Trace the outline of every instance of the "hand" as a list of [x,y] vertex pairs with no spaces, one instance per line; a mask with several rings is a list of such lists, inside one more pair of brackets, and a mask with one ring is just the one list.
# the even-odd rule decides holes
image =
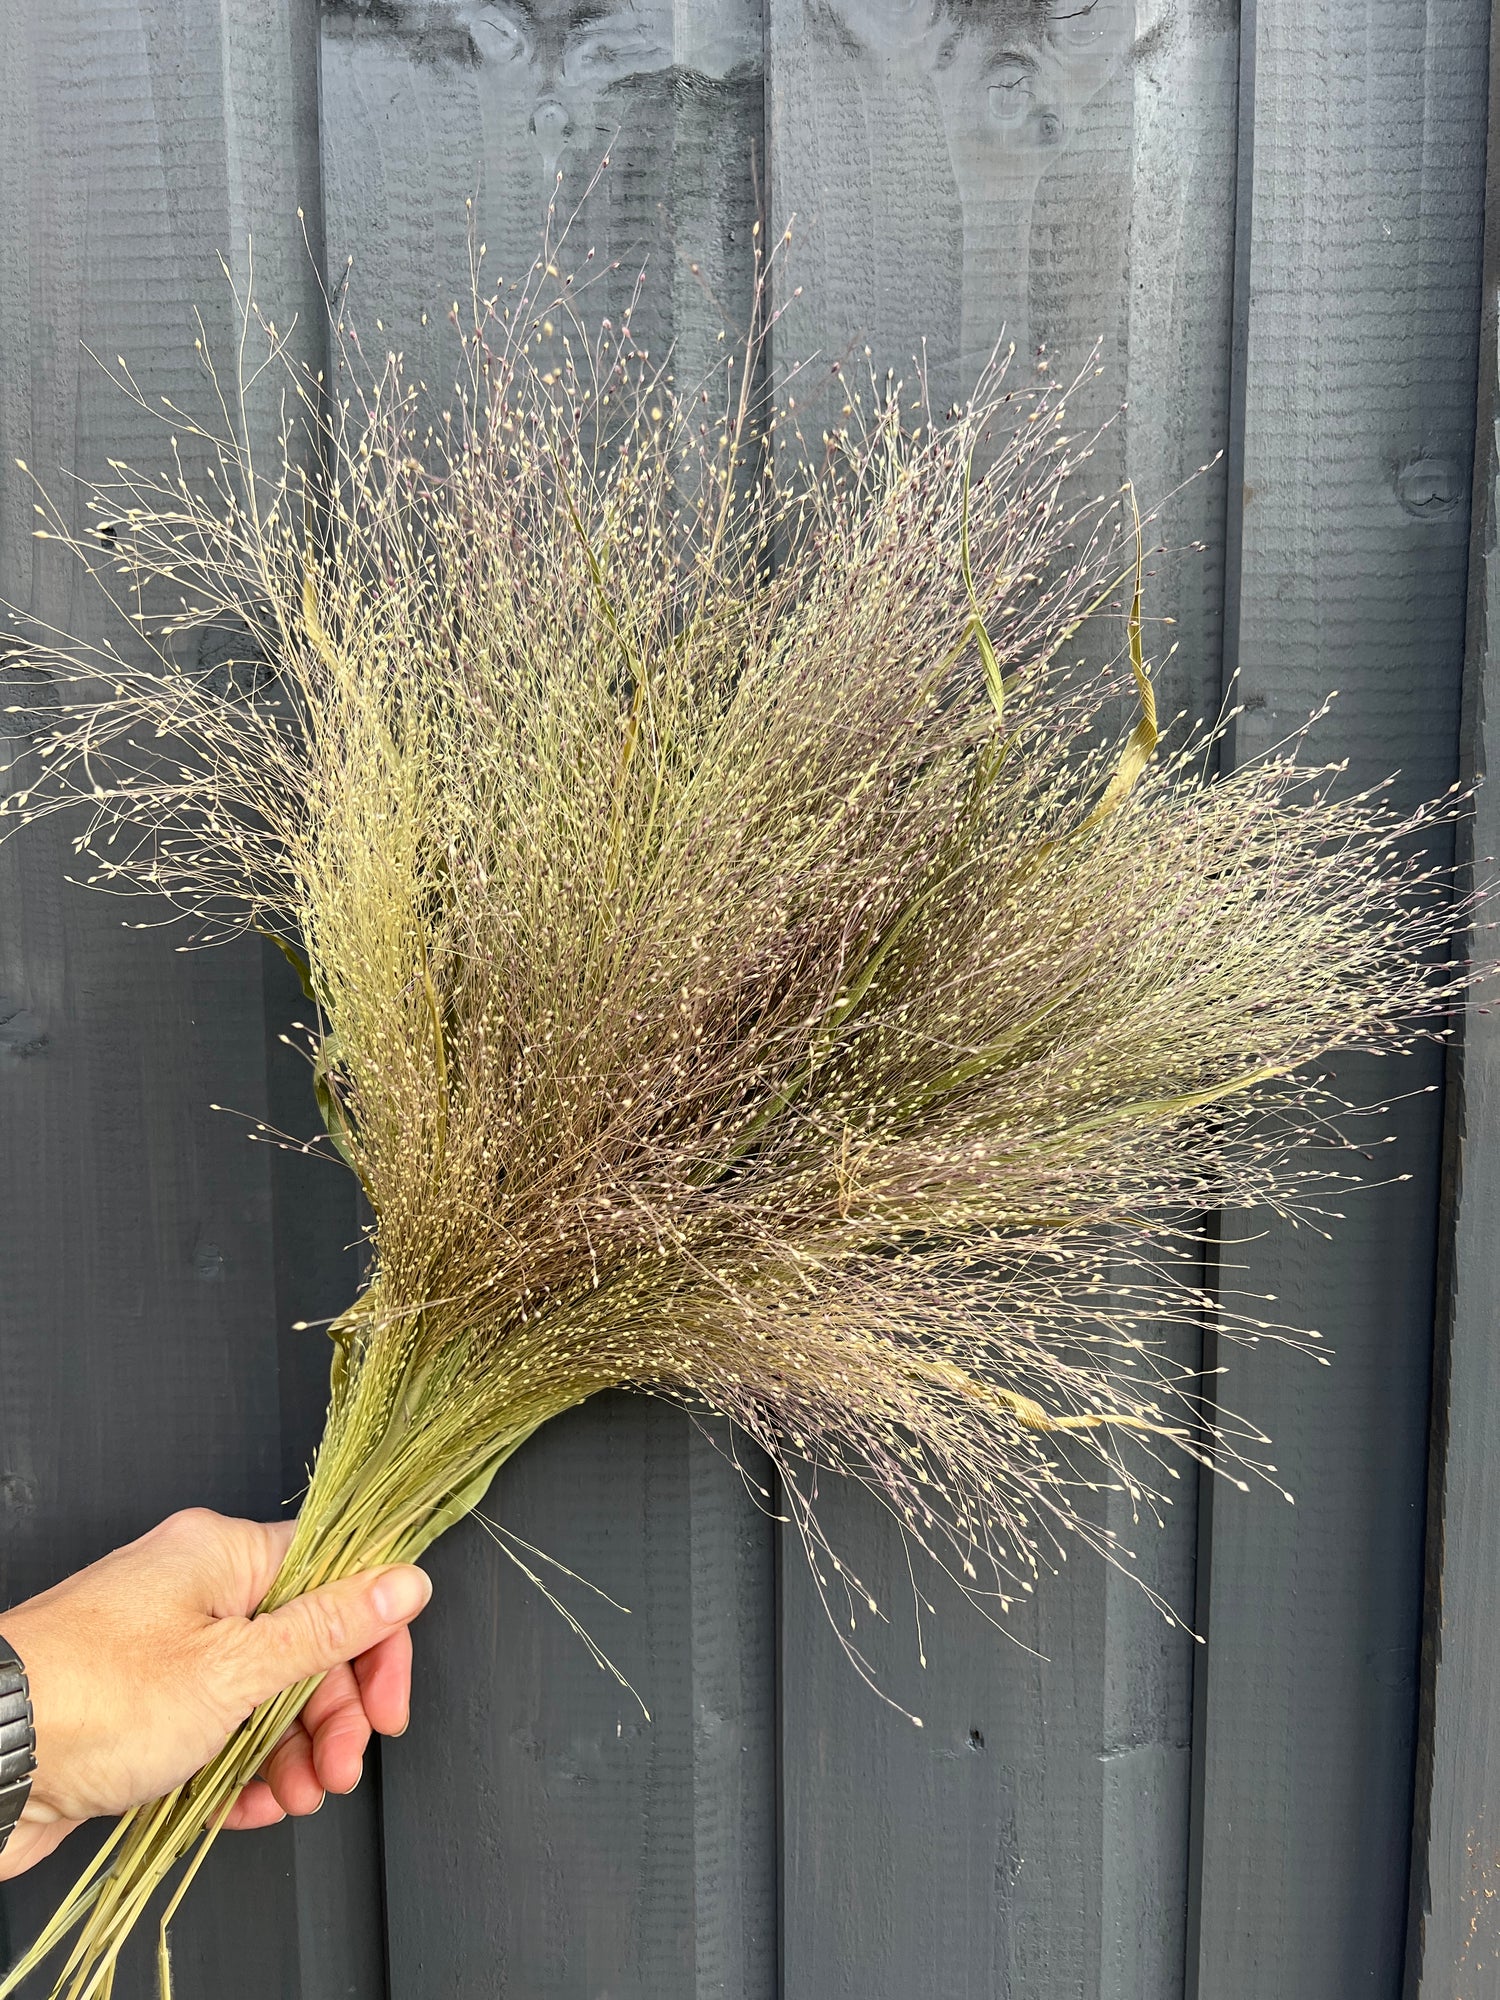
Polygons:
[[27,1806],[0,1858],[0,1880],[33,1866],[83,1820],[154,1800],[195,1775],[259,1703],[316,1674],[327,1674],[302,1714],[231,1809],[226,1825],[243,1829],[318,1810],[327,1792],[350,1792],[358,1782],[371,1733],[398,1734],[407,1726],[412,1646],[407,1626],[429,1599],[431,1584],[422,1570],[400,1564],[327,1585],[257,1619],[250,1616],[271,1584],[292,1537],[292,1522],[264,1525],[192,1509],[171,1517],[145,1536],[0,1616],[0,1630],[22,1659],[32,1689],[38,1761]]

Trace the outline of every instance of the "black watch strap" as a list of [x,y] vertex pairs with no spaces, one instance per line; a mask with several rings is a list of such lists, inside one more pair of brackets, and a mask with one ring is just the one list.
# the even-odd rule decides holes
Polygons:
[[29,1687],[24,1666],[12,1647],[0,1636],[0,1850],[4,1847],[19,1818],[29,1796],[35,1763],[35,1735]]

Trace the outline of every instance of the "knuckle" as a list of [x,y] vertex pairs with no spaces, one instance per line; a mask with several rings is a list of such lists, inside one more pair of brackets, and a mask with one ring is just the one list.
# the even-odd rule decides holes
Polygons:
[[349,1622],[343,1607],[335,1597],[313,1596],[303,1601],[314,1642],[320,1651],[333,1656],[344,1657],[349,1641]]
[[257,1644],[248,1624],[238,1634],[235,1643],[223,1651],[215,1662],[215,1672],[204,1676],[203,1686],[209,1700],[217,1707],[228,1712],[232,1728],[247,1719],[263,1696],[267,1672],[267,1654],[263,1644]]
[[196,1506],[176,1511],[163,1521],[158,1532],[165,1538],[173,1541],[196,1542],[217,1531],[222,1518],[207,1508]]
[[183,1647],[171,1664],[171,1681],[175,1697],[175,1711],[181,1716],[199,1718],[212,1733],[226,1733],[245,1719],[253,1705],[244,1692],[250,1666],[244,1631],[229,1631],[219,1624],[195,1644]]

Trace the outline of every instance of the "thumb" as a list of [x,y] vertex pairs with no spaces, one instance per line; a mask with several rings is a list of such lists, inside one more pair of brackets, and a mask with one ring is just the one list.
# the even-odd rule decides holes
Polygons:
[[432,1584],[425,1571],[410,1565],[394,1565],[327,1584],[251,1621],[245,1626],[240,1681],[243,1694],[254,1706],[363,1653],[418,1615],[430,1599]]

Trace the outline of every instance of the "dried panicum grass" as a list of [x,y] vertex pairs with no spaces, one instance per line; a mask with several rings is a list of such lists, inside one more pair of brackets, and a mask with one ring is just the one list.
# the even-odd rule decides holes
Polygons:
[[[1319,1216],[1339,1187],[1317,1064],[1339,1049],[1390,1049],[1449,998],[1450,883],[1422,846],[1452,803],[1402,816],[1285,751],[1213,781],[1214,727],[1160,751],[1139,645],[1139,540],[1127,494],[1081,503],[1091,443],[1068,433],[1066,393],[989,373],[970,407],[939,421],[913,391],[872,383],[811,454],[791,400],[772,410],[757,392],[761,333],[696,393],[588,307],[556,248],[521,286],[474,303],[455,403],[435,424],[395,355],[366,366],[356,330],[342,327],[333,408],[267,328],[268,364],[286,366],[282,454],[267,472],[253,461],[242,384],[221,393],[219,431],[168,410],[208,479],[113,470],[89,501],[110,537],[77,536],[45,497],[43,531],[68,543],[136,628],[129,647],[31,637],[62,715],[24,757],[13,816],[78,810],[91,883],[165,899],[204,942],[253,926],[280,939],[306,977],[306,1044],[331,1140],[359,1177],[373,1216],[369,1286],[339,1322],[329,1426],[274,1602],[339,1572],[421,1551],[536,1426],[605,1387],[629,1385],[728,1416],[768,1454],[852,1658],[865,1590],[822,1539],[810,1497],[822,1469],[858,1477],[985,1608],[1001,1614],[1072,1534],[1119,1553],[1077,1500],[1102,1482],[1150,1507],[1181,1453],[1214,1463],[1256,1444],[1203,1429],[1196,1381],[1168,1361],[1164,1330],[1215,1309],[1226,1333],[1286,1335],[1197,1288],[1198,1215],[1225,1206]],[[308,1694],[269,1704],[191,1790],[134,1816],[64,1977],[73,2000],[102,1992],[147,1888],[216,1820]],[[213,675],[178,664],[203,629],[240,635]],[[1129,641],[1100,666],[1080,662],[1110,613]],[[1139,709],[1123,746],[1107,726],[1123,692]],[[39,1950],[81,1914],[92,1871]]]

